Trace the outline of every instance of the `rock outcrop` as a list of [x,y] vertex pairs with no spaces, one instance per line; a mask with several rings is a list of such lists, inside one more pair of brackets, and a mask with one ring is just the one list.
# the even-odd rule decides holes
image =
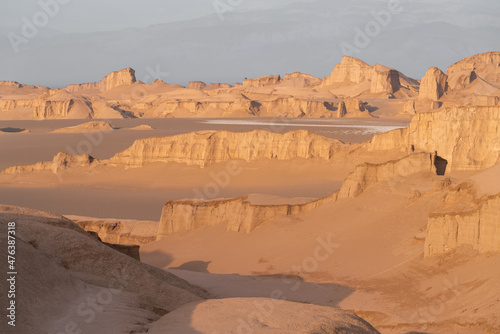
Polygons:
[[79,226],[86,231],[96,233],[101,240],[106,243],[122,245],[142,245],[154,241],[156,237],[158,229],[158,222],[111,219],[104,219],[84,217],[74,216],[67,216]]
[[267,86],[276,85],[280,83],[281,79],[280,75],[268,75],[266,76],[265,76],[253,79],[249,79],[245,78],[243,82],[243,87],[263,87]]
[[428,153],[417,153],[408,156],[399,160],[390,161],[382,164],[374,164],[366,163],[356,167],[356,168],[344,181],[337,199],[348,198],[354,198],[359,196],[368,188],[376,184],[383,183],[398,177],[403,177],[422,172],[435,172],[434,157]]
[[117,166],[140,167],[153,162],[174,162],[192,165],[204,166],[232,160],[252,161],[262,159],[287,160],[296,158],[329,160],[342,153],[345,146],[341,141],[329,139],[305,130],[290,131],[284,134],[273,133],[260,130],[244,133],[237,133],[222,131],[211,131],[190,133],[169,137],[161,137],[136,140],[131,147],[113,156],[107,164]]
[[110,125],[110,123],[103,121],[93,121],[87,123],[81,124],[76,126],[63,128],[54,130],[53,133],[76,133],[85,132],[106,131],[111,131],[115,129]]
[[[382,65],[378,64],[371,66],[360,60],[349,56],[344,56],[341,61],[341,63],[336,65],[330,76],[324,78],[321,84],[322,87],[326,87],[343,83],[359,84],[366,83],[370,84],[369,92],[373,94],[392,94],[398,91],[401,87],[400,76],[400,72]],[[409,90],[411,85],[406,85]]]
[[87,154],[81,155],[73,155],[62,152],[55,155],[52,162],[39,162],[35,164],[26,165],[22,165],[10,167],[2,171],[2,173],[9,174],[15,174],[46,171],[51,171],[56,174],[68,168],[83,167],[88,168],[99,163],[100,162]]
[[388,68],[384,66],[378,64],[374,66],[371,80],[371,84],[370,93],[387,93],[392,94],[399,90],[401,87],[400,83],[399,72],[393,69]]
[[453,107],[434,112],[416,114],[408,128],[395,130],[390,132],[374,136],[367,148],[372,151],[389,150],[399,150],[408,154],[414,152],[435,152],[448,163],[448,171],[463,170],[481,170],[491,167],[499,162],[500,154],[500,107]]
[[182,231],[189,231],[194,230],[203,226],[212,226],[225,224],[227,231],[248,233],[252,231],[261,224],[270,219],[281,216],[288,216],[312,210],[328,202],[334,202],[336,199],[336,194],[313,202],[300,205],[256,205],[251,203],[247,197],[242,197],[224,200],[220,199],[208,201],[195,200],[169,201],[164,205],[158,230],[158,239]]
[[434,214],[429,217],[427,232],[424,251],[426,257],[428,257],[448,252],[460,246],[465,245],[471,246],[480,253],[487,253],[489,252],[500,253],[500,193],[499,195],[488,197],[480,201],[476,208],[466,211]]
[[131,68],[127,68],[119,71],[112,72],[105,76],[100,82],[94,83],[88,83],[71,85],[64,88],[64,90],[73,93],[77,93],[81,91],[88,90],[97,90],[103,92],[105,92],[117,87],[125,85],[131,85],[137,82],[135,75],[135,70]]
[[298,118],[302,117],[325,118],[342,118],[345,114],[340,111],[337,103],[312,99],[302,99],[291,97],[279,97],[259,100],[254,100],[246,98],[238,98],[232,101],[208,101],[204,102],[189,100],[182,101],[176,100],[166,101],[146,112],[144,117],[212,117],[220,115],[224,115],[224,117],[246,117],[250,116],[271,117],[291,117]]
[[424,77],[421,82],[419,95],[419,99],[429,99],[435,101],[439,100],[445,93],[448,88],[448,76],[442,72],[439,68],[435,67],[431,67],[426,73]]
[[373,67],[358,59],[353,57],[345,56],[341,59],[341,63],[336,65],[333,70],[330,76],[326,77],[323,81],[322,86],[328,86],[332,84],[339,83],[349,82],[356,83],[360,83],[372,80],[373,72]]
[[190,83],[189,81],[187,88],[190,89],[202,90],[206,88],[207,87],[206,83],[205,83],[201,81],[191,81]]

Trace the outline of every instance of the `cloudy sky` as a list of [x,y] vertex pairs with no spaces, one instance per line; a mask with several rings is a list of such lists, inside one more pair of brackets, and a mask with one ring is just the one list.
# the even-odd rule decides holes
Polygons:
[[245,78],[269,74],[283,74],[299,71],[322,77],[327,75],[344,54],[352,55],[372,64],[379,63],[395,68],[413,77],[421,78],[428,67],[437,66],[443,69],[462,58],[481,52],[500,50],[500,2],[496,0],[355,0],[348,1],[328,0],[67,0],[4,0],[0,14],[0,80],[14,80],[24,83],[60,87],[73,83],[97,81],[108,72],[127,67],[135,67],[138,79],[148,82],[158,78],[170,83],[184,84],[192,80],[235,83]]

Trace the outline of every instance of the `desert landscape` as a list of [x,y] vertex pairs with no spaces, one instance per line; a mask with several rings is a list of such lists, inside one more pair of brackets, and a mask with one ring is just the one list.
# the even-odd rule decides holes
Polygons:
[[350,54],[333,60],[324,78],[300,72],[251,76],[229,83],[191,81],[181,84],[158,78],[140,81],[132,67],[117,68],[89,83],[76,83],[55,88],[0,80],[0,251],[3,256],[1,294],[3,314],[0,333],[33,334],[127,334],[135,333],[232,334],[500,334],[500,86],[500,50],[469,55],[445,68],[431,67],[417,79],[387,64],[372,64]]

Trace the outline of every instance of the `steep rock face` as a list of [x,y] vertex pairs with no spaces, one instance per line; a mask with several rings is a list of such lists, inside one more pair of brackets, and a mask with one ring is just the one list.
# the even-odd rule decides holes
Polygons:
[[190,89],[202,90],[206,88],[207,86],[204,82],[200,81],[191,81],[190,83],[189,81],[187,88]]
[[408,128],[395,130],[387,133],[374,136],[367,148],[372,151],[385,150],[399,150],[403,152],[410,153],[415,151],[434,152],[447,161],[449,171],[460,170],[481,170],[494,166],[500,159],[500,107],[455,107],[429,113],[420,113],[416,114]]
[[482,253],[493,252],[497,253],[500,252],[500,194],[482,200],[480,204],[476,208],[469,211],[438,214],[431,215],[429,219],[424,251],[426,257],[428,257],[448,252],[462,245],[470,245],[476,250]]
[[340,141],[329,139],[305,130],[292,131],[284,134],[273,133],[259,130],[246,133],[236,133],[223,131],[215,132],[211,131],[183,134],[171,137],[161,137],[136,140],[131,147],[115,155],[109,160],[109,164],[132,167],[139,167],[152,162],[175,162],[203,166],[231,160],[238,160],[251,161],[261,159],[267,159],[286,160],[296,158],[310,159],[314,158],[328,160],[341,153],[344,146]]
[[102,79],[99,85],[102,92],[103,91],[107,91],[119,86],[126,85],[130,85],[136,82],[135,71],[131,68],[127,68],[119,71],[112,72]]
[[[499,79],[498,76],[500,61],[500,52],[488,52],[486,53],[478,54],[464,59],[450,66],[447,70],[447,74],[450,75],[457,73],[469,72],[476,72],[483,76],[485,80],[490,81],[496,81]],[[492,69],[494,71],[488,71]],[[491,73],[485,73],[486,71]]]
[[388,68],[384,66],[378,64],[374,66],[371,81],[371,93],[388,93],[392,94],[399,90],[401,86],[399,76],[399,72],[393,69]]
[[227,224],[227,231],[249,233],[262,223],[275,217],[293,215],[303,212],[309,211],[327,202],[335,201],[336,195],[334,195],[317,201],[301,205],[255,205],[248,201],[246,197],[242,197],[226,200],[198,201],[200,200],[171,201],[167,202],[163,208],[158,231],[158,239],[180,231],[189,231],[194,230],[203,226],[213,226],[223,224]]
[[137,81],[135,75],[135,71],[131,68],[127,68],[119,71],[112,72],[107,75],[99,82],[90,83],[76,84],[70,85],[64,88],[65,91],[72,93],[77,93],[81,91],[88,90],[98,90],[104,92],[123,85],[132,85]]
[[280,83],[281,79],[280,75],[268,75],[266,76],[265,76],[253,79],[249,79],[245,78],[243,82],[243,87],[263,87],[272,85],[276,85]]
[[356,83],[360,83],[371,80],[373,73],[373,67],[369,65],[358,59],[347,56],[343,56],[341,62],[341,63],[336,65],[330,76],[326,77],[321,85],[326,86],[337,83],[349,82]]
[[91,110],[89,106],[77,100],[71,99],[69,100],[60,101],[40,100],[34,100],[34,119],[50,119],[65,118],[69,116],[74,112],[79,114],[82,112],[88,116],[83,118],[91,118]]
[[359,166],[345,179],[341,188],[338,198],[354,198],[359,196],[368,188],[376,184],[383,183],[398,177],[402,177],[422,172],[430,172],[434,171],[434,165],[433,156],[428,153],[420,153],[416,154],[412,154],[400,160],[391,161],[381,164],[374,164],[366,163]]
[[17,99],[0,99],[0,112],[4,112],[11,111],[17,108],[29,107],[30,109],[33,105],[33,100]]
[[429,99],[435,101],[440,99],[448,89],[448,76],[436,67],[431,67],[426,73],[424,77],[421,82],[419,95],[419,99]]
[[[402,86],[400,80],[400,73],[396,70],[377,64],[374,66],[369,65],[358,59],[348,56],[344,56],[341,61],[341,63],[336,65],[330,76],[324,78],[321,84],[322,87],[326,87],[342,83],[360,84],[366,82],[370,83],[370,88],[369,92],[373,94],[382,94],[380,93],[392,94],[398,91]],[[415,81],[403,76],[405,79],[405,86],[409,89],[414,90],[414,87],[410,87]]]

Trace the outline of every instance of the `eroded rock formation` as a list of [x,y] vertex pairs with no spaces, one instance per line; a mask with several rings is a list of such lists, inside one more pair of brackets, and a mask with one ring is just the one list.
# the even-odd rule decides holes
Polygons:
[[464,211],[441,213],[431,215],[429,218],[424,250],[427,257],[445,253],[463,245],[469,245],[481,253],[496,252],[500,252],[500,195],[492,196],[480,200],[476,207],[472,209]]
[[373,151],[386,150],[400,150],[406,153],[422,151],[427,152],[435,152],[448,162],[448,171],[457,170],[480,170],[488,168],[498,163],[500,155],[500,129],[498,125],[500,121],[500,107],[454,107],[428,113],[419,113],[415,115],[409,127],[374,136],[368,149]]
[[330,139],[305,130],[290,131],[284,134],[273,133],[260,130],[244,133],[237,133],[222,131],[217,132],[211,131],[190,133],[169,137],[161,137],[136,140],[131,147],[113,156],[109,161],[109,165],[133,167],[140,167],[153,162],[171,162],[184,163],[190,165],[206,166],[217,163],[232,160],[252,161],[262,159],[288,160],[296,158],[329,160],[341,153],[345,145],[339,141]]
[[366,163],[357,167],[344,181],[338,197],[339,199],[346,198],[354,198],[359,196],[368,188],[376,184],[383,183],[398,177],[403,177],[422,172],[435,172],[434,159],[432,155],[428,153],[419,153],[417,154],[412,154],[402,159],[391,161],[381,164],[374,164]]
[[424,77],[421,82],[419,95],[419,99],[429,99],[435,101],[440,99],[448,89],[448,76],[442,72],[439,68],[435,67],[431,67],[426,73]]

